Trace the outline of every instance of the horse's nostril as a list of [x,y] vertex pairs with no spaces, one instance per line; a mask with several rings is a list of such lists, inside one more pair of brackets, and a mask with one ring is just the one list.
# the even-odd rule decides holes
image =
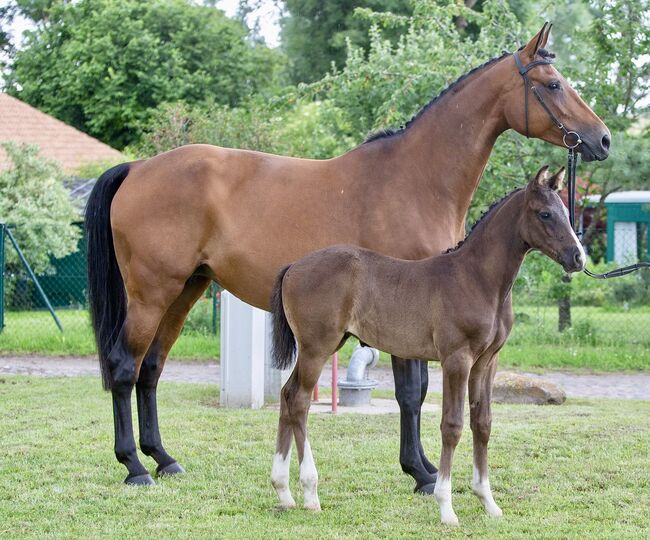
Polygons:
[[582,264],[582,256],[580,251],[578,249],[574,254],[574,261],[578,267],[579,266]]
[[605,150],[609,150],[610,146],[611,140],[609,135],[605,134],[602,138],[601,142],[602,146]]

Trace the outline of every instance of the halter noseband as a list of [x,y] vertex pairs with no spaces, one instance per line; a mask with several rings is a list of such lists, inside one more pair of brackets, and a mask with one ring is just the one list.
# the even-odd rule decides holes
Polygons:
[[[513,55],[518,71],[524,82],[524,109],[526,137],[529,138],[528,108],[528,93],[529,89],[557,128],[563,132],[563,142],[568,151],[568,196],[569,216],[571,227],[575,230],[576,175],[576,169],[578,161],[578,155],[576,148],[583,142],[577,132],[568,130],[552,112],[535,86],[528,77],[528,72],[537,66],[553,64],[554,60],[549,57],[544,57],[539,60],[535,60],[526,65],[522,64],[518,50]],[[605,279],[624,276],[643,268],[650,268],[650,263],[642,262],[612,270],[608,272],[599,274],[594,273],[585,267],[583,271],[587,275],[596,279]],[[575,143],[571,144],[567,140],[575,137]],[[576,233],[581,236],[580,232]]]

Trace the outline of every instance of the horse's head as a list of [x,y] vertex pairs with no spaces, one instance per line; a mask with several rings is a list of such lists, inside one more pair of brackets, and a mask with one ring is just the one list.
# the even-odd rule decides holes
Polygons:
[[544,166],[528,184],[526,188],[523,210],[520,219],[520,229],[523,240],[533,249],[539,250],[561,265],[566,272],[575,272],[583,270],[586,262],[585,252],[570,224],[567,210],[558,194],[561,190],[565,172],[563,167],[554,176],[549,173],[548,166]]
[[[578,134],[581,141],[577,148],[585,161],[604,160],[608,156],[611,139],[610,131],[552,64],[554,56],[544,48],[548,40],[551,25],[547,24],[529,42],[505,62],[511,67],[509,78],[503,93],[505,115],[509,126],[524,135],[539,138],[556,145],[561,146],[576,144],[577,138],[573,134],[564,139],[567,132]],[[556,122],[565,128],[558,127]]]

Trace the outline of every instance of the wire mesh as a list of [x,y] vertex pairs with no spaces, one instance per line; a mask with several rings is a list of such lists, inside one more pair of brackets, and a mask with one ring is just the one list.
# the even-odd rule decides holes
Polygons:
[[[541,270],[536,265],[543,256],[530,255],[514,288],[515,324],[510,340],[513,344],[555,347],[588,347],[617,348],[631,355],[647,355],[650,348],[650,271],[643,271],[621,278],[598,281],[581,274],[574,275],[570,282],[563,284],[559,267],[547,259]],[[36,276],[62,324],[63,332],[59,331],[25,268],[15,263],[7,263],[2,274],[4,290],[4,327],[0,335],[0,352],[89,355],[94,353],[94,345],[87,309],[87,288],[85,246],[82,240],[77,251],[61,259],[52,259],[49,270]],[[179,357],[216,358],[219,353],[219,314],[220,292],[214,283],[191,310],[181,335],[171,355]],[[648,249],[648,228],[644,223],[617,235],[616,257],[620,264],[636,260],[650,260]],[[592,270],[604,270],[617,263],[606,263],[607,238],[604,230],[593,237],[589,247],[596,264],[590,262]],[[5,237],[4,244],[5,252],[13,249]]]

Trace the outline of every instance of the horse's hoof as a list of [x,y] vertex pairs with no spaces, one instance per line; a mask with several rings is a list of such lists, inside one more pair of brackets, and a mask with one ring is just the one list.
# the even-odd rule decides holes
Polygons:
[[414,490],[414,493],[418,493],[424,495],[433,495],[434,493],[435,486],[435,482],[431,483],[430,483],[420,486],[416,486]]
[[149,473],[133,476],[129,475],[124,481],[125,484],[138,486],[155,485],[155,482]]
[[184,474],[185,472],[184,468],[176,462],[171,463],[162,467],[161,466],[157,467],[156,472],[157,477],[177,475],[180,474]]

